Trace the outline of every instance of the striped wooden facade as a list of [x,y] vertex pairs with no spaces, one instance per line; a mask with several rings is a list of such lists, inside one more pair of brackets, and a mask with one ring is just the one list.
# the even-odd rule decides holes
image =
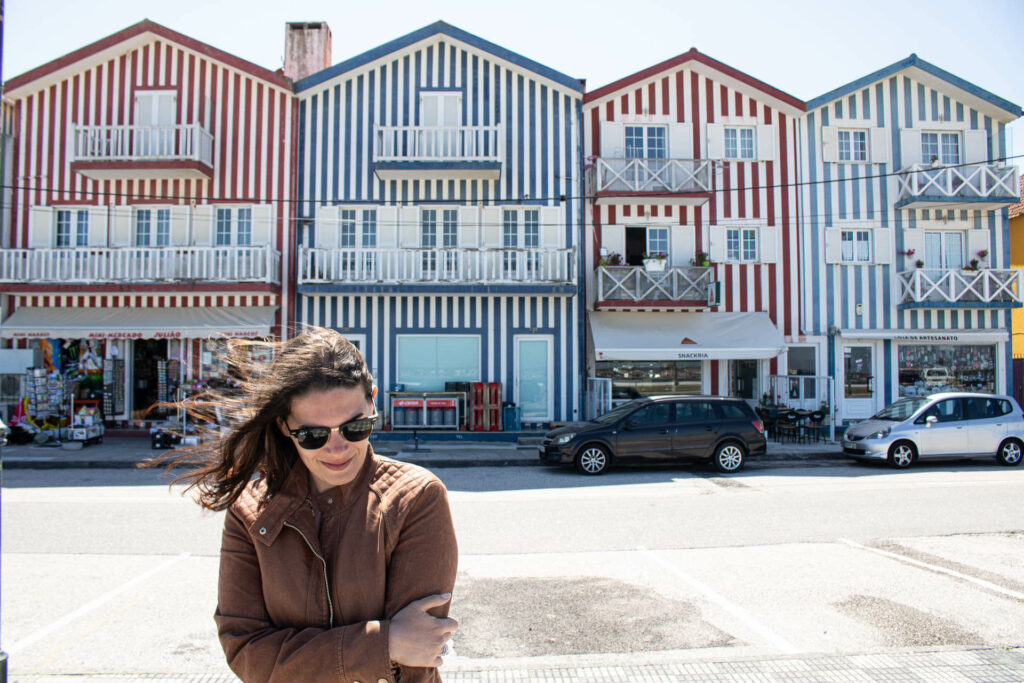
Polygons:
[[[907,343],[966,343],[975,338],[997,345],[997,392],[1010,391],[1010,308],[1019,305],[1019,284],[1014,287],[1017,297],[1007,296],[1000,301],[907,302],[899,279],[936,267],[931,263],[918,268],[918,261],[926,258],[923,231],[956,229],[964,234],[964,265],[984,251],[981,273],[1009,272],[1009,223],[1006,209],[1013,195],[997,190],[992,201],[979,203],[970,191],[970,183],[952,197],[907,199],[900,187],[909,170],[932,162],[921,158],[919,131],[950,132],[960,139],[959,167],[968,173],[987,166],[1004,175],[1017,175],[999,163],[1006,154],[1006,125],[1022,113],[1019,108],[913,56],[809,102],[807,114],[800,122],[802,249],[799,264],[804,295],[801,312],[802,327],[821,345],[820,372],[837,378],[840,419],[860,418],[899,397],[898,339],[902,334]],[[874,346],[876,389],[872,404],[843,408],[843,347],[855,339]],[[835,130],[865,130],[869,148],[866,160],[859,163],[837,160]],[[871,234],[871,253],[868,263],[844,263],[838,239],[841,231],[860,230]],[[947,164],[934,161],[937,169]]]
[[[385,392],[397,383],[397,338],[407,334],[467,335],[480,339],[480,381],[501,382],[503,401],[517,400],[514,338],[520,335],[547,338],[554,353],[550,370],[551,412],[532,421],[565,421],[579,416],[582,304],[577,292],[581,196],[581,83],[440,21],[296,83],[299,115],[298,206],[300,250],[336,244],[338,209],[374,210],[377,217],[377,252],[380,259],[421,245],[420,210],[458,209],[458,238],[452,252],[483,259],[488,250],[501,255],[502,212],[536,210],[541,217],[542,247],[563,253],[569,265],[555,281],[527,276],[514,281],[493,280],[485,275],[434,280],[412,276],[356,276],[347,280],[315,281],[299,270],[297,319],[338,329],[361,343],[380,387],[380,410],[385,410]],[[458,102],[457,123],[472,136],[482,131],[498,144],[481,150],[490,155],[483,163],[458,157],[435,163],[383,163],[379,135],[393,127],[422,127],[420,99],[430,92],[448,93]]]
[[[710,307],[705,300],[668,302],[638,301],[622,310],[643,311],[660,310],[666,315],[694,312],[766,312],[787,341],[800,340],[799,285],[797,120],[804,110],[802,101],[694,50],[586,94],[584,108],[584,142],[589,169],[588,193],[594,201],[586,213],[586,244],[588,309],[607,308],[599,300],[594,274],[602,253],[624,254],[625,230],[632,227],[669,227],[668,268],[686,268],[698,251],[711,254],[711,279],[721,283],[720,303]],[[670,188],[635,192],[604,191],[598,173],[609,158],[622,156],[621,140],[609,146],[608,138],[617,126],[667,126],[667,158],[672,161],[693,160],[694,167],[707,164],[707,186],[675,192]],[[758,131],[755,160],[725,159],[720,146],[723,127],[743,126]],[[751,227],[757,230],[758,258],[743,262],[730,261],[724,247],[724,229],[731,227]],[[705,361],[703,391],[714,394],[729,394],[729,381],[723,361]],[[761,382],[781,370],[778,358],[762,364]],[[593,349],[588,360],[594,362]]]

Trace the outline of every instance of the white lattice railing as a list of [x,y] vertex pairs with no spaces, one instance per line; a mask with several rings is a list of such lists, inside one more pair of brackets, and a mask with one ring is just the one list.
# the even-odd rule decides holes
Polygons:
[[299,282],[303,284],[346,282],[373,282],[396,283],[424,282],[467,283],[549,283],[570,284],[576,282],[575,252],[570,249],[468,249],[464,248],[442,249],[437,248],[355,249],[302,247],[299,256]]
[[374,161],[501,161],[500,126],[485,126],[430,127],[424,126],[379,126],[375,128]]
[[961,270],[957,269],[943,270],[921,268],[914,270],[897,273],[900,290],[900,303],[948,302],[1003,303],[1022,302],[1022,272],[1016,269],[1000,270],[985,268],[978,270]]
[[596,165],[597,181],[597,191],[646,192],[709,192],[711,188],[711,162],[707,160],[681,159],[635,159],[599,158]]
[[88,284],[121,282],[130,283],[148,281],[257,282],[280,283],[280,253],[268,246],[194,247],[162,247],[11,249],[0,249],[0,282],[15,283],[73,283]]
[[213,153],[213,136],[199,124],[161,126],[127,125],[73,125],[72,161],[112,161],[193,160],[212,165]]
[[1016,167],[999,164],[982,163],[960,166],[945,167],[941,166],[936,167],[926,164],[916,164],[901,170],[896,176],[898,184],[900,200],[922,197],[967,198],[984,198],[1016,200],[1019,192]]
[[706,301],[708,289],[713,280],[713,267],[669,267],[660,272],[649,272],[639,266],[599,266],[597,270],[597,301],[617,300],[636,301]]

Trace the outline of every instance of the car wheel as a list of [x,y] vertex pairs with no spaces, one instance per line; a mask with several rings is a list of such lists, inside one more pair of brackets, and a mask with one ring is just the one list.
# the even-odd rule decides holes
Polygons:
[[592,444],[586,446],[579,451],[575,459],[575,466],[577,471],[582,474],[589,475],[596,475],[601,474],[607,470],[610,464],[610,457],[606,449],[600,445]]
[[891,466],[898,469],[903,469],[909,467],[913,462],[916,456],[915,449],[912,443],[904,441],[899,441],[891,445],[888,454],[888,461]]
[[1022,446],[1021,442],[1015,439],[1007,439],[1001,444],[997,453],[997,459],[1000,464],[1008,466],[1020,465],[1022,458]]
[[725,473],[730,473],[735,472],[741,469],[744,463],[745,452],[742,446],[735,442],[725,442],[718,446],[713,457],[713,464],[716,470]]

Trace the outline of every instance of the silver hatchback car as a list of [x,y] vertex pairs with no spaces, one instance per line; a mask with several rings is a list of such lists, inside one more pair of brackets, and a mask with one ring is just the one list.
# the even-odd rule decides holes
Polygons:
[[950,392],[917,397],[907,397],[894,402],[869,419],[852,425],[845,431],[842,441],[843,453],[861,460],[887,461],[894,468],[906,468],[919,458],[923,459],[995,457],[1000,464],[1011,466],[1020,464],[1024,450],[1024,412],[1014,399],[1008,396],[960,392]]

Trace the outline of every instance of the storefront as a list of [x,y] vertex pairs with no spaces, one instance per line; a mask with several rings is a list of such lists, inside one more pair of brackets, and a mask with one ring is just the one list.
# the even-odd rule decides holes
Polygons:
[[[275,307],[168,308],[164,309],[40,308],[26,307],[16,311],[0,326],[0,337],[20,341],[25,347],[41,349],[42,373],[35,369],[34,375],[49,377],[46,411],[56,417],[73,401],[93,401],[101,410],[105,421],[135,424],[164,419],[168,412],[158,404],[181,399],[180,389],[195,382],[227,381],[227,370],[222,351],[226,338],[268,338],[274,322]],[[41,415],[44,408],[33,396],[30,406]]]
[[588,317],[593,364],[589,374],[594,377],[611,379],[613,402],[654,394],[728,394],[756,400],[764,390],[770,360],[786,350],[783,338],[766,313],[717,313],[594,312]]

